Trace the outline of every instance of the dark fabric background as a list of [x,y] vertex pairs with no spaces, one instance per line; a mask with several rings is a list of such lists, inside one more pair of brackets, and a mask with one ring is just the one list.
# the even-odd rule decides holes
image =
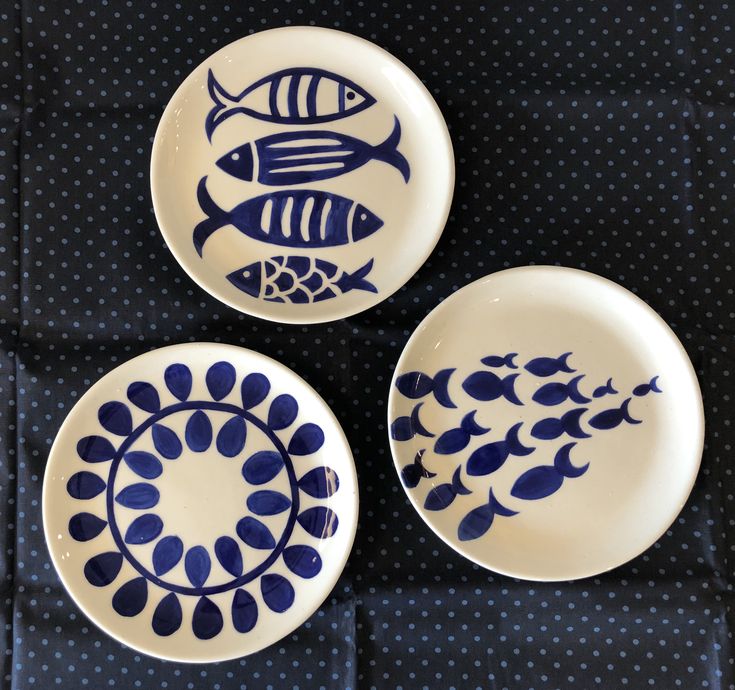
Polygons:
[[[734,688],[732,596],[735,492],[732,419],[734,323],[732,222],[735,209],[735,59],[733,52],[735,6],[717,2],[607,3],[581,1],[522,4],[341,1],[190,2],[6,1],[0,4],[0,613],[2,682],[7,688],[424,688]],[[360,482],[361,512],[354,551],[338,586],[311,620],[281,642],[249,658],[205,667],[166,663],[136,654],[104,635],[80,613],[60,586],[45,549],[40,513],[42,479],[50,444],[65,415],[90,384],[122,361],[168,343],[211,339],[250,347],[279,359],[315,386],[337,413],[353,446]],[[439,542],[410,507],[394,473],[387,443],[385,408],[391,371],[409,334],[428,312],[457,288],[494,270],[532,263],[554,263],[585,268],[622,283],[661,313],[683,341],[700,376],[708,422],[704,462],[693,496],[670,531],[644,555],[604,576],[575,583],[533,584],[500,577],[472,565]],[[191,69],[212,52],[247,33],[281,25],[307,23],[339,28],[372,40],[404,61],[429,87],[448,121],[456,151],[457,185],[451,218],[432,258],[400,292],[376,308],[341,322],[310,327],[279,326],[236,313],[202,292],[181,270],[163,243],[151,209],[147,168],[155,125],[169,97]]]

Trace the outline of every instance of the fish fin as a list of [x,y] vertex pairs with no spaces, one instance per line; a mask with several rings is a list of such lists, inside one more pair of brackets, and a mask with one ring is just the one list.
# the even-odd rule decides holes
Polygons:
[[629,412],[628,408],[632,398],[627,398],[623,403],[620,408],[623,416],[623,419],[630,424],[638,424],[642,423],[642,420],[638,420],[632,417]]
[[567,362],[568,358],[574,353],[571,352],[566,352],[559,356],[558,360],[559,364],[559,372],[572,373],[576,371],[570,367]]
[[461,473],[461,464],[456,469],[452,476],[451,485],[456,495],[468,495],[472,493],[471,490],[467,489],[462,482],[460,477]]
[[476,414],[477,410],[474,410],[465,415],[462,419],[460,426],[462,430],[471,436],[481,435],[491,430],[490,428],[486,428],[479,425],[474,418]]
[[207,115],[205,123],[205,128],[208,139],[211,143],[212,136],[214,131],[219,124],[235,112],[227,109],[232,105],[238,103],[238,100],[226,91],[217,81],[211,68],[208,73],[207,87],[210,97],[214,104],[212,108]]
[[517,369],[518,365],[513,362],[518,353],[512,352],[506,355],[504,359],[505,365],[509,368],[513,369]]
[[570,398],[574,403],[583,404],[591,401],[590,399],[584,396],[579,390],[579,383],[584,376],[584,374],[576,376],[567,383]]
[[455,370],[454,368],[440,370],[434,377],[433,380],[434,384],[433,389],[433,393],[436,400],[444,407],[452,409],[456,407],[449,396],[448,387],[450,377]]
[[394,166],[402,175],[406,184],[410,179],[410,166],[407,160],[397,149],[401,136],[401,127],[398,118],[394,116],[394,129],[385,141],[373,148],[373,156],[376,160],[380,160]]
[[355,271],[351,274],[344,272],[342,276],[335,283],[343,293],[353,290],[362,290],[374,293],[378,292],[377,288],[365,278],[372,268],[374,259],[370,259],[365,265]]
[[561,419],[562,428],[566,433],[574,438],[582,439],[583,438],[588,438],[591,436],[583,431],[580,424],[581,418],[584,413],[587,412],[587,408],[576,408],[564,414]]
[[510,402],[516,405],[522,406],[523,404],[517,396],[514,389],[515,380],[519,377],[520,374],[511,374],[501,380],[502,392],[503,396]]
[[414,434],[416,434],[430,438],[436,436],[426,429],[421,422],[419,418],[419,413],[420,409],[423,405],[423,402],[417,404],[412,411],[410,417],[410,424]]
[[206,186],[207,176],[203,176],[198,184],[197,191],[197,199],[201,209],[207,216],[206,219],[197,224],[193,232],[193,243],[198,254],[201,258],[203,251],[203,247],[208,238],[216,231],[230,222],[230,218],[229,214],[218,206],[213,200],[208,191]]
[[571,462],[570,454],[572,449],[576,446],[576,442],[572,442],[561,447],[557,452],[554,458],[554,467],[561,476],[567,478],[575,478],[580,476],[586,472],[589,466],[589,462],[583,466],[579,467],[574,466]]
[[514,511],[504,506],[498,501],[494,495],[492,486],[489,491],[489,498],[488,503],[493,514],[508,517],[518,514],[518,511]]
[[664,392],[658,387],[657,381],[659,377],[658,375],[652,378],[648,385],[649,385],[650,389],[655,393],[660,393]]
[[505,438],[506,447],[508,451],[509,455],[519,456],[520,457],[529,455],[535,451],[535,447],[527,447],[522,444],[519,439],[518,433],[523,423],[519,422],[509,429]]

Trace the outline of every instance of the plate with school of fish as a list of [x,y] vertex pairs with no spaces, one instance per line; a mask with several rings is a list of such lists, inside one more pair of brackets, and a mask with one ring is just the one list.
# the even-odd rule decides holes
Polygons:
[[440,538],[460,553],[483,567],[514,577],[543,581],[571,580],[599,574],[640,555],[665,533],[687,500],[699,468],[703,445],[703,406],[695,372],[680,342],[662,319],[641,300],[617,284],[584,271],[550,266],[514,268],[488,276],[460,289],[429,314],[410,339],[396,367],[389,394],[388,429],[397,475],[415,509]]
[[187,273],[207,292],[240,311],[283,323],[314,323],[344,318],[378,304],[407,282],[432,252],[446,223],[454,186],[454,161],[449,133],[438,107],[417,76],[387,52],[362,39],[335,30],[312,27],[285,27],[242,38],[209,57],[190,74],[173,96],[162,117],[154,141],[151,166],[151,187],[155,214],[166,243]]

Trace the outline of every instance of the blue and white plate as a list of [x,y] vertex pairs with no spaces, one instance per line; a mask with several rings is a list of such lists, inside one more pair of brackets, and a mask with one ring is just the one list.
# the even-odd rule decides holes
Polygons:
[[670,526],[688,498],[699,467],[703,444],[703,407],[696,376],[685,351],[665,322],[646,303],[615,283],[586,272],[558,267],[526,267],[495,273],[460,290],[431,312],[411,337],[397,365],[388,400],[390,441],[396,468],[409,499],[429,526],[449,545],[478,564],[506,575],[533,580],[568,580],[594,575],[622,564],[650,547]]
[[86,615],[106,632],[131,647],[157,657],[188,662],[218,661],[253,653],[286,636],[311,615],[329,595],[345,565],[354,537],[359,503],[351,451],[336,418],[314,390],[287,368],[255,352],[226,345],[203,343],[167,347],[136,357],[106,375],[83,396],[63,423],[51,451],[44,480],[43,517],[48,548],[63,584]]
[[343,318],[377,304],[402,286],[426,260],[444,228],[453,194],[454,166],[448,129],[434,100],[418,78],[402,63],[374,44],[342,32],[316,27],[287,27],[254,34],[226,46],[197,67],[174,94],[163,115],[154,142],[151,167],[152,200],[165,241],[181,265],[200,286],[235,309],[278,322],[311,323]]

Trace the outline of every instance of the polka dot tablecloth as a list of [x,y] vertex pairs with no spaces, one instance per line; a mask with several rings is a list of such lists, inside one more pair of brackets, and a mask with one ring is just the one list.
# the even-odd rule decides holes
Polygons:
[[[728,3],[527,3],[326,1],[186,2],[87,0],[8,2],[0,6],[0,613],[3,687],[18,689],[201,688],[534,688],[734,688],[732,591],[735,532],[732,407],[735,316],[732,228],[735,219],[735,6]],[[199,339],[243,345],[275,357],[308,380],[336,411],[353,448],[360,481],[361,511],[355,547],[343,576],[321,609],[289,637],[254,656],[216,665],[183,665],[147,658],[108,638],[82,615],[59,584],[45,548],[40,515],[41,487],[48,450],[62,420],[89,385],[120,363],[151,348]],[[447,548],[421,522],[398,483],[388,451],[385,406],[392,369],[410,333],[428,312],[457,288],[492,271],[532,263],[555,263],[589,270],[624,284],[659,312],[683,341],[700,377],[708,420],[705,458],[693,495],[667,534],[645,554],[610,574],[574,583],[538,584],[516,581],[479,569]],[[438,101],[451,130],[458,164],[455,200],[445,233],[429,261],[401,291],[378,307],[344,321],[311,327],[281,326],[242,315],[209,297],[183,273],[162,241],[151,208],[147,170],[155,126],[169,97],[191,69],[213,51],[250,32],[288,24],[315,24],[351,31],[388,49],[417,73]]]

